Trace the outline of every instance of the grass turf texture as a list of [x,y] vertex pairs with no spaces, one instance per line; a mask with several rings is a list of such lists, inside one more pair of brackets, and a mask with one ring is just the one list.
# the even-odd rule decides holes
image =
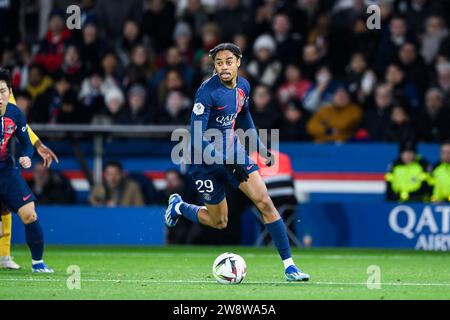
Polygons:
[[[26,246],[15,246],[12,251],[16,261],[23,266],[19,271],[0,269],[0,300],[9,299],[163,299],[178,300],[215,299],[219,300],[236,299],[266,300],[287,299],[301,300],[308,299],[450,299],[450,254],[441,252],[427,252],[386,250],[325,249],[293,250],[294,258],[302,269],[311,275],[311,282],[287,283],[284,279],[283,268],[280,260],[274,248],[231,247],[71,247],[50,246],[46,248],[46,263],[56,271],[54,275],[32,274],[30,270],[30,256]],[[216,282],[211,273],[213,260],[220,254],[227,251],[234,252],[243,256],[247,263],[248,271],[246,279],[240,285],[222,285]],[[81,270],[81,290],[69,290],[66,283],[69,276],[66,269],[71,265],[78,265]],[[370,265],[378,265],[381,270],[381,289],[369,290],[366,285],[369,275],[366,271]]]

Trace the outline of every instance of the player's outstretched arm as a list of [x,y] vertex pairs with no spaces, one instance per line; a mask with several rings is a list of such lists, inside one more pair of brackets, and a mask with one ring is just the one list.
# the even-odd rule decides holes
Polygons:
[[44,162],[44,166],[48,168],[50,167],[54,159],[55,163],[59,163],[59,160],[55,153],[43,143],[40,139],[34,132],[28,124],[27,125],[27,132],[32,144],[36,149],[39,155],[40,155]]

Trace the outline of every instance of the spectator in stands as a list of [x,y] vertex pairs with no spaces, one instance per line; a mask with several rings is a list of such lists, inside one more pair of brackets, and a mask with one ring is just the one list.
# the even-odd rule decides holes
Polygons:
[[123,66],[127,66],[130,62],[130,58],[131,54],[133,48],[142,42],[141,30],[137,22],[133,20],[127,20],[123,27],[122,36],[120,42],[117,46],[116,51],[120,59]]
[[16,101],[16,104],[19,108],[24,114],[26,118],[27,122],[29,122],[29,116],[30,110],[32,106],[32,100],[30,94],[26,91],[17,91],[14,93]]
[[278,87],[277,94],[278,100],[284,110],[284,108],[289,100],[295,99],[299,101],[302,101],[307,91],[311,85],[310,81],[302,77],[301,70],[295,64],[290,64],[286,66],[284,77],[284,82]]
[[404,18],[400,16],[396,16],[391,19],[389,25],[389,32],[385,33],[381,39],[378,45],[376,61],[377,71],[383,74],[389,64],[395,61],[399,50],[402,45],[407,42],[414,42],[415,38],[408,31],[408,26]]
[[156,0],[145,0],[145,8],[143,20],[143,33],[150,38],[151,43],[157,54],[160,54],[167,50],[172,45],[173,31],[176,24],[175,13],[175,7],[172,1]]
[[220,36],[220,32],[219,28],[217,24],[212,22],[208,22],[204,24],[201,33],[201,46],[196,52],[194,58],[194,64],[198,64],[204,55],[208,55],[210,50],[216,46],[219,42],[221,38]]
[[78,90],[85,75],[83,64],[80,58],[78,48],[74,45],[69,45],[66,49],[64,56],[64,60],[59,71],[67,75],[67,79],[72,83],[74,87]]
[[140,84],[135,84],[131,86],[127,93],[127,103],[128,107],[126,110],[122,123],[125,124],[138,124],[140,125],[152,123],[154,120],[154,115],[156,106],[147,104],[147,94],[146,90],[144,86]]
[[94,206],[106,206],[110,207],[127,206],[144,206],[144,199],[140,187],[136,182],[131,180],[126,177],[121,163],[115,161],[111,161],[105,166],[103,174],[103,183],[96,185],[91,192],[89,198],[89,202]]
[[174,69],[167,72],[164,79],[159,88],[158,99],[160,107],[164,107],[167,100],[168,94],[172,91],[176,90],[177,91],[181,91],[186,94],[188,91],[182,77],[181,73],[177,70]]
[[351,58],[350,64],[347,66],[345,81],[353,100],[358,102],[359,104],[364,105],[365,103],[372,94],[377,81],[375,73],[368,67],[366,57],[361,53],[355,53]]
[[425,24],[427,17],[433,15],[442,13],[443,11],[442,4],[441,6],[442,1],[422,0],[395,0],[396,11],[405,16],[408,25],[413,33],[418,34],[423,34],[425,30],[426,24]]
[[310,117],[309,113],[301,106],[301,102],[297,100],[292,100],[287,103],[286,108],[282,115],[282,119],[280,125],[280,139],[284,141],[306,141],[311,140],[307,132],[307,124]]
[[190,99],[180,90],[170,90],[167,95],[164,108],[162,112],[158,115],[159,123],[164,124],[170,124],[174,125],[178,124],[187,125],[189,122],[191,111],[190,107],[191,103]]
[[54,9],[51,13],[49,19],[48,30],[44,38],[39,45],[38,52],[35,57],[35,62],[44,66],[49,73],[53,73],[61,67],[64,59],[64,49],[72,38],[71,31],[66,28],[65,23],[65,12],[60,9]]
[[[62,108],[64,96],[67,104],[72,97],[75,97],[70,102],[78,105],[77,96],[76,92],[73,87],[68,75],[64,73],[60,70],[54,77],[55,81],[48,113],[49,121],[51,123],[57,123],[61,121],[60,115],[61,115],[63,108]],[[77,109],[78,113],[75,118],[82,113]]]
[[193,39],[201,37],[201,31],[204,25],[204,24],[208,22],[208,14],[204,5],[203,5],[201,0],[188,0],[185,8],[180,14],[180,19],[185,22],[189,24],[190,27],[193,32]]
[[438,64],[437,69],[438,77],[437,82],[438,80],[438,88],[440,89],[444,96],[445,105],[450,106],[450,62],[445,62],[447,63],[442,63]]
[[241,1],[237,0],[225,0],[225,6],[216,11],[214,15],[214,20],[218,25],[222,33],[223,38],[221,39],[224,41],[230,42],[234,34],[239,33],[245,31],[249,24],[250,20],[250,14],[248,9]]
[[415,140],[416,136],[410,116],[406,108],[401,105],[397,104],[392,109],[390,117],[390,121],[386,124],[385,135],[383,138],[384,141],[396,142],[400,142],[408,140]]
[[386,185],[386,200],[391,201],[399,201],[403,202],[408,201],[425,201],[430,199],[430,187],[428,183],[429,177],[430,167],[427,161],[417,154],[417,145],[412,141],[405,141],[400,144],[399,156],[394,162],[389,165],[388,173],[385,175]]
[[418,135],[420,140],[430,142],[438,142],[450,139],[450,107],[444,105],[444,97],[441,91],[436,88],[431,88],[426,92],[425,103],[425,107],[417,121]]
[[178,22],[175,28],[173,37],[175,45],[178,49],[182,57],[182,61],[188,65],[192,65],[194,61],[194,51],[192,48],[192,32],[190,26],[185,22]]
[[51,101],[52,93],[52,85],[53,83],[51,78],[45,74],[45,72],[42,66],[36,64],[32,64],[29,68],[28,77],[28,82],[26,90],[31,96],[33,101],[33,105],[30,111],[30,121],[36,123],[47,123],[49,118],[49,106]]
[[153,79],[153,83],[157,88],[161,84],[169,71],[173,70],[177,70],[182,76],[184,83],[189,87],[191,86],[193,81],[194,71],[192,67],[184,62],[183,61],[181,54],[178,48],[173,46],[168,49],[166,53],[165,58],[166,65],[158,70],[155,75]]
[[391,64],[386,68],[385,79],[386,84],[390,86],[393,91],[395,99],[401,103],[407,106],[411,111],[418,112],[421,105],[421,98],[416,86],[405,78],[405,73],[397,64]]
[[14,93],[17,89],[24,90],[28,82],[28,73],[29,67],[32,63],[33,57],[29,43],[25,41],[22,41],[17,44],[15,51],[15,57],[14,66],[10,69],[12,69],[12,85]]
[[270,92],[270,88],[264,85],[260,84],[254,88],[252,98],[250,101],[250,107],[252,118],[257,129],[272,129],[279,128],[279,123],[281,115],[280,110],[272,97],[272,93]]
[[41,162],[37,162],[34,164],[33,179],[30,184],[32,190],[41,204],[70,204],[75,203],[75,192],[69,180],[58,172],[52,171]]
[[315,142],[344,142],[352,138],[356,131],[362,119],[363,114],[361,108],[357,105],[351,102],[348,91],[344,87],[340,87],[335,91],[331,105],[325,106],[319,109],[308,122],[307,129],[309,135],[313,138]]
[[393,98],[393,94],[391,88],[385,84],[380,84],[375,90],[374,103],[374,107],[367,109],[364,113],[364,117],[362,123],[362,128],[363,132],[360,131],[358,135],[362,138],[377,141],[382,141],[386,139],[387,132],[386,134],[387,125],[390,120],[392,109],[394,101]]
[[276,44],[273,38],[269,34],[265,34],[258,37],[255,41],[253,48],[254,58],[247,67],[247,71],[251,78],[251,82],[255,84],[263,84],[272,87],[276,85],[280,79],[282,72],[282,63],[275,58],[276,49]]
[[422,37],[421,42],[421,54],[427,64],[430,65],[433,63],[440,49],[442,41],[449,35],[448,29],[446,27],[444,19],[442,17],[435,15],[432,16],[428,17],[425,23],[425,33]]
[[313,44],[308,44],[303,47],[301,63],[300,67],[304,76],[309,80],[313,82],[316,77],[317,71],[325,64],[325,60],[322,52],[320,52],[317,46]]
[[317,72],[315,76],[315,80],[306,93],[303,100],[303,104],[304,108],[310,112],[316,112],[319,108],[332,102],[334,93],[339,86],[341,86],[341,83],[333,78],[333,76],[328,67],[322,66]]
[[94,19],[88,19],[84,24],[82,30],[82,38],[80,46],[80,58],[83,64],[86,74],[90,74],[93,70],[99,66],[101,62],[101,59],[106,52],[107,48],[106,42],[99,36],[99,32],[98,27]]
[[118,88],[113,87],[105,92],[104,98],[105,100],[105,108],[102,113],[94,118],[92,122],[96,123],[122,124],[125,117],[125,99],[122,91]]
[[413,84],[420,90],[420,94],[423,95],[427,88],[429,83],[429,80],[427,68],[422,57],[417,54],[417,50],[416,45],[410,42],[407,42],[401,46],[399,51],[398,60],[399,65],[405,73],[405,79]]
[[[115,52],[110,51],[101,57],[101,69],[105,82],[118,86],[122,83],[124,75],[120,65],[119,59]],[[90,74],[99,68],[95,67]]]
[[95,11],[95,15],[98,20],[98,24],[101,29],[101,37],[107,41],[109,46],[113,47],[117,46],[120,41],[124,24],[128,20],[132,20],[138,22],[138,23],[142,21],[143,5],[143,0],[96,0]]
[[273,17],[272,30],[272,34],[276,44],[275,58],[279,61],[284,65],[295,62],[300,51],[301,47],[300,36],[297,32],[294,33],[291,28],[291,22],[289,17],[287,13],[279,12]]
[[147,47],[142,44],[139,44],[131,49],[131,59],[129,64],[126,70],[126,76],[123,82],[124,86],[129,86],[137,82],[144,84],[150,83],[151,80],[154,73],[154,67],[151,55]]
[[441,144],[440,151],[440,160],[434,167],[431,174],[432,179],[431,179],[433,187],[432,198],[432,202],[450,202],[450,140],[446,140]]

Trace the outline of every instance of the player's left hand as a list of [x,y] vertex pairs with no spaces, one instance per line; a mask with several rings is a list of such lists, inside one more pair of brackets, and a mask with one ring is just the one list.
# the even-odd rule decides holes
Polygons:
[[19,160],[19,162],[23,168],[27,169],[30,168],[32,163],[31,164],[31,159],[28,157],[20,157]]
[[60,163],[58,158],[53,151],[41,142],[39,143],[40,142],[36,143],[36,149],[39,155],[40,155],[44,162],[43,163],[45,167],[50,168],[51,165],[54,159],[56,163]]

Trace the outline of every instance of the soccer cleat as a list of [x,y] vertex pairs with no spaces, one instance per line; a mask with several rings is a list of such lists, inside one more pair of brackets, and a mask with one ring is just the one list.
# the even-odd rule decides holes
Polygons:
[[53,273],[54,271],[44,263],[43,262],[41,263],[33,264],[32,267],[32,272],[35,273]]
[[7,269],[17,270],[21,268],[13,259],[11,256],[3,256],[5,257],[0,257],[0,269],[4,268]]
[[294,265],[292,265],[285,269],[285,277],[287,281],[307,281],[311,278],[310,277],[308,274],[304,273]]
[[180,215],[176,212],[175,207],[177,204],[182,202],[182,197],[178,194],[171,194],[168,201],[168,206],[166,210],[165,217],[165,222],[168,227],[174,227],[179,219]]

